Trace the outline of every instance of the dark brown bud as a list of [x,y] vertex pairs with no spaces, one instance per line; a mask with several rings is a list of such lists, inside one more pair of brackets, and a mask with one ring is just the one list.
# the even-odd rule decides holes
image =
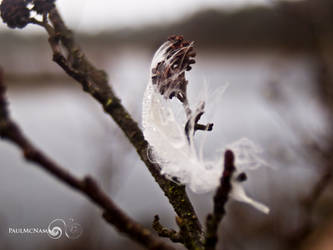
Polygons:
[[13,28],[22,28],[26,26],[29,22],[30,15],[30,11],[27,7],[28,1],[22,0],[3,0],[0,6],[1,15],[1,19],[2,17],[4,23],[7,23],[8,27]]

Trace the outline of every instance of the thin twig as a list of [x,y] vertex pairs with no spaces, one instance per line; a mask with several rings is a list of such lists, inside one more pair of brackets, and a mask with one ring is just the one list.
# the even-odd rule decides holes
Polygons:
[[220,184],[218,188],[214,197],[214,206],[213,213],[209,214],[207,218],[206,224],[207,228],[205,243],[205,250],[214,250],[216,247],[218,239],[218,227],[222,220],[226,212],[225,207],[229,197],[229,193],[231,192],[232,186],[231,181],[233,174],[236,169],[234,165],[234,153],[230,150],[226,150],[224,157],[224,169],[223,174],[220,180]]
[[38,165],[44,170],[56,177],[61,181],[69,186],[85,195],[104,211],[104,214],[109,215],[106,218],[108,222],[116,227],[121,232],[127,235],[134,240],[148,249],[156,250],[159,249],[169,250],[174,249],[165,243],[156,238],[149,230],[133,220],[118,208],[105,192],[101,190],[95,181],[89,176],[84,178],[83,180],[79,179],[60,166],[49,158],[29,141],[21,131],[14,121],[11,120],[7,107],[7,102],[5,96],[5,87],[3,81],[3,74],[0,68],[0,137],[10,141],[18,146],[23,152],[25,159]]
[[180,243],[184,243],[183,237],[182,236],[180,232],[176,232],[175,230],[164,227],[160,224],[158,215],[155,215],[154,220],[152,225],[154,230],[157,232],[160,237],[163,237],[168,238],[173,242]]

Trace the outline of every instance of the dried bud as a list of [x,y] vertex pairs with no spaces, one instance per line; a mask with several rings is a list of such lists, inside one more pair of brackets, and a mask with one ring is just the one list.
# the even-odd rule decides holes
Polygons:
[[237,181],[242,182],[246,181],[247,180],[247,176],[246,173],[242,172],[239,174],[238,175],[236,178]]
[[55,3],[54,5],[55,0],[35,0],[33,1],[34,5],[33,10],[34,10],[39,14],[47,13],[48,12],[55,7]]
[[170,99],[175,96],[182,102],[184,102],[186,98],[186,93],[187,81],[185,78],[185,71],[189,71],[192,67],[190,65],[195,63],[194,56],[195,58],[195,53],[193,47],[193,42],[189,42],[184,40],[182,36],[171,36],[168,40],[169,45],[162,60],[152,69],[152,83],[156,85],[161,95],[165,95],[163,96]]
[[7,23],[8,27],[13,28],[22,28],[26,26],[29,23],[30,11],[27,7],[28,1],[22,0],[3,0],[0,6],[1,15],[1,19],[2,17],[4,23]]

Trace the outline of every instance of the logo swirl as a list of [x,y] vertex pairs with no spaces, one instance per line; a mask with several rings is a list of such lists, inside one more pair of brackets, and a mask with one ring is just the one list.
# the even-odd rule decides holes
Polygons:
[[78,239],[81,235],[83,231],[83,230],[80,224],[75,222],[74,221],[73,219],[69,219],[69,224],[67,225],[65,221],[62,219],[54,219],[48,226],[47,232],[49,237],[53,239],[60,239],[63,233],[64,232],[67,238],[70,239]]
[[67,227],[66,225],[66,229],[65,233],[68,239],[78,239],[81,235],[83,232],[83,230],[80,224],[75,222],[74,221],[73,219],[69,219],[70,222]]

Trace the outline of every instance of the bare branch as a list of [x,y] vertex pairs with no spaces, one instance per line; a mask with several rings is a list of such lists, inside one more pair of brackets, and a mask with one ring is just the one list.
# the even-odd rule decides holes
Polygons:
[[231,181],[233,174],[236,169],[234,165],[234,153],[230,150],[226,150],[224,157],[224,169],[223,174],[220,180],[220,184],[218,188],[214,197],[214,206],[213,213],[209,214],[207,218],[206,224],[207,228],[205,243],[205,250],[215,250],[218,239],[218,227],[222,220],[226,212],[225,207],[229,197],[229,193],[231,192],[232,186]]
[[134,240],[148,249],[154,250],[159,249],[171,250],[172,248],[152,235],[150,231],[130,218],[116,206],[106,193],[102,191],[94,180],[90,177],[86,177],[82,180],[74,176],[49,158],[29,141],[21,131],[19,127],[11,120],[7,106],[5,95],[5,87],[3,81],[3,74],[0,68],[0,134],[1,138],[8,140],[17,145],[23,152],[25,159],[38,165],[44,170],[56,177],[61,181],[69,186],[85,195],[104,211],[105,217],[108,222],[116,227],[121,232],[127,235]]
[[[136,149],[142,161],[144,162],[156,181],[164,192],[179,217],[186,221],[187,240],[185,240],[185,245],[190,249],[202,248],[202,228],[191,203],[186,193],[184,186],[180,186],[162,176],[159,171],[160,167],[150,162],[148,158],[148,143],[144,138],[143,134],[138,125],[132,118],[128,111],[123,107],[119,98],[114,93],[111,86],[108,84],[105,72],[97,69],[87,60],[83,52],[76,43],[70,30],[68,30],[56,9],[50,10],[49,18],[54,28],[54,32],[49,32],[49,42],[54,54],[53,59],[57,64],[63,68],[66,73],[80,83],[84,90],[93,96],[103,107],[105,112],[109,114],[123,131],[129,140]],[[64,47],[68,54],[67,58],[61,53],[60,46]]]
[[[84,90],[94,97],[103,107],[105,112],[110,115],[122,130],[132,144],[152,175],[163,191],[179,217],[185,221],[185,231],[186,236],[184,241],[185,246],[190,249],[202,249],[202,244],[203,236],[202,227],[197,217],[194,209],[185,191],[185,186],[181,186],[165,178],[160,172],[160,167],[156,164],[151,163],[148,158],[148,143],[144,138],[143,134],[138,125],[121,103],[120,99],[115,94],[111,87],[108,83],[107,76],[105,72],[94,67],[92,63],[88,61],[84,53],[74,40],[72,32],[67,28],[56,8],[43,10],[43,22],[28,19],[24,24],[16,23],[9,27],[16,28],[14,27],[23,28],[27,23],[34,23],[45,28],[49,36],[49,43],[53,53],[53,59],[67,74],[80,83]],[[6,9],[11,7],[9,1],[5,1],[7,5],[1,4],[3,10],[2,14],[7,14]],[[14,16],[10,15],[14,12],[8,12],[7,23],[16,19],[19,13]],[[22,6],[22,13],[26,15],[26,6]]]

